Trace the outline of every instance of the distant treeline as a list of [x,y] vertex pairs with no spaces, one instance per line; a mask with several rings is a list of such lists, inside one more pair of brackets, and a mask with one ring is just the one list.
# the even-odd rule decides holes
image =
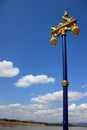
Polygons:
[[[21,120],[13,119],[0,119],[0,121],[3,121],[10,122],[8,121],[12,122],[16,122],[27,123],[38,124],[42,124],[43,126],[43,124],[47,126],[63,126],[63,124],[61,123],[50,123],[44,122],[30,121]],[[82,127],[87,127],[87,123],[75,123],[77,124],[73,123],[69,123],[69,126],[74,127],[79,127],[77,126]]]
[[4,121],[9,122],[7,121],[14,122],[21,122],[26,123],[39,124],[43,124],[47,126],[62,126],[62,124],[54,123],[41,122],[33,121],[26,121],[14,119],[0,119],[0,121]]

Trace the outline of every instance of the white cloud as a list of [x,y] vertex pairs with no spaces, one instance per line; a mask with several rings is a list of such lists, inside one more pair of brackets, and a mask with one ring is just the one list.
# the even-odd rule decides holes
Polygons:
[[[45,103],[54,103],[61,102],[63,98],[63,91],[60,91],[52,93],[44,94],[46,95],[36,97],[31,99],[32,102]],[[87,92],[84,93],[78,92],[69,91],[68,93],[68,97],[69,101],[76,100],[78,100],[84,97],[87,97]]]
[[18,107],[22,105],[19,103],[15,103],[17,104],[9,104],[8,107]]
[[81,104],[77,106],[76,104],[71,104],[69,107],[69,120],[73,122],[85,122],[87,119],[87,104]]
[[81,93],[83,92],[74,92],[70,91],[68,94],[69,99],[70,101],[74,100],[78,100],[84,97],[87,97],[87,92]]
[[85,84],[80,87],[82,88],[87,88],[87,84]]
[[22,105],[19,103],[15,104],[11,104],[5,105],[0,105],[0,118],[7,118],[14,119],[18,119],[23,120],[21,119],[26,120],[30,120],[28,119],[32,120],[30,119],[34,120],[38,117],[35,117],[34,113],[35,111],[43,109],[43,110],[46,109],[46,106],[39,104],[34,104],[26,105]]
[[11,61],[7,61],[5,60],[1,62],[0,63],[0,77],[12,77],[18,75],[19,71],[19,69],[14,67],[13,68],[13,63]]
[[[49,122],[62,122],[63,118],[63,109],[62,107],[54,108],[54,109],[49,107],[49,105],[45,106],[47,105],[38,104],[22,105],[19,103],[15,104],[3,105],[0,106],[0,118],[20,119],[25,120],[43,121],[46,122],[46,121]],[[70,104],[68,108],[69,108],[69,122],[85,122],[87,119],[87,104],[82,104],[78,105],[74,104]]]
[[24,76],[20,79],[17,81],[18,82],[14,84],[18,87],[26,87],[30,86],[34,84],[38,84],[41,83],[41,84],[46,83],[53,82],[56,80],[54,78],[48,77],[45,75],[39,75],[35,76],[31,75],[28,75]]
[[60,92],[49,93],[42,96],[39,96],[31,99],[32,102],[45,103],[52,103],[61,102],[62,100],[62,96],[63,92],[62,91],[58,91]]
[[62,117],[63,114],[62,113],[63,109],[62,108],[52,109],[48,109],[50,108],[42,110],[38,110],[34,113],[35,115],[35,117],[39,117],[39,120],[46,122],[62,122],[63,118],[62,120],[63,115]]

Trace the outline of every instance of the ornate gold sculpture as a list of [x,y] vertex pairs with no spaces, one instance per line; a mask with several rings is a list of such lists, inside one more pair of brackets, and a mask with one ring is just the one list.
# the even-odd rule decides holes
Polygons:
[[62,15],[62,19],[66,22],[62,23],[59,23],[57,27],[51,27],[51,31],[52,37],[50,40],[51,44],[54,46],[56,46],[57,41],[56,37],[61,35],[65,35],[67,31],[72,31],[75,36],[77,36],[80,30],[80,29],[76,24],[76,20],[72,17],[69,18],[68,16],[68,12],[66,11],[65,10],[63,17]]

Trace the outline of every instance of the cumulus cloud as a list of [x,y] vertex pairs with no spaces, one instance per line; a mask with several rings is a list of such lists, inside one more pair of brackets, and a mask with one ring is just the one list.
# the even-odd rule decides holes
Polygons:
[[87,92],[81,93],[83,92],[74,92],[70,91],[68,94],[69,99],[70,101],[74,100],[78,100],[84,97],[87,97]]
[[[58,92],[50,93],[46,94],[42,96],[42,95],[31,99],[32,102],[45,103],[54,103],[61,102],[63,98],[63,91],[56,91]],[[84,93],[78,92],[69,91],[68,94],[69,101],[78,100],[84,97],[87,97],[87,92]]]
[[31,99],[32,102],[45,103],[52,103],[61,102],[62,100],[62,96],[63,92],[62,91],[58,91],[60,92],[49,93],[42,96],[42,95]]
[[11,61],[7,61],[5,60],[1,62],[0,63],[0,77],[12,77],[18,75],[19,71],[19,69],[14,67],[13,68],[13,63]]
[[[25,120],[31,120],[31,119],[35,121],[51,122],[62,122],[63,120],[63,109],[62,107],[54,108],[54,109],[49,107],[49,104],[48,106],[40,104],[33,104],[27,105],[23,105],[19,103],[15,104],[1,105],[0,106],[0,118],[5,118]],[[87,104],[85,103],[79,105],[73,104],[69,105],[69,122],[85,122],[87,119]]]
[[27,120],[31,119],[35,120],[35,117],[34,112],[38,110],[42,110],[46,109],[46,106],[40,104],[36,104],[24,105],[19,104],[21,103],[17,103],[15,104],[1,105],[0,106],[0,118],[7,118],[14,119],[18,119],[22,120],[20,119]]
[[76,104],[71,104],[69,107],[69,120],[73,122],[73,121],[76,122],[85,122],[86,119],[87,121],[87,104],[84,103],[77,106]]
[[87,88],[87,84],[85,84],[80,87],[82,88]]
[[39,75],[35,76],[31,75],[28,75],[24,76],[20,79],[17,81],[18,82],[14,84],[18,87],[28,87],[34,84],[38,84],[41,83],[41,84],[45,83],[54,82],[55,80],[55,79],[51,77],[47,77],[46,75]]
[[8,107],[18,107],[22,105],[19,103],[15,103],[17,104],[9,104]]

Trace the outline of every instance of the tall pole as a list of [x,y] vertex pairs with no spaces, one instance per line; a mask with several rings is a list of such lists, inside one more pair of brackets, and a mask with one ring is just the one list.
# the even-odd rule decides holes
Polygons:
[[62,49],[63,63],[63,79],[62,83],[63,89],[63,130],[68,130],[68,86],[67,73],[67,56],[66,43],[66,35],[62,35]]
[[67,75],[67,57],[66,42],[66,35],[67,31],[72,31],[72,33],[76,36],[77,36],[80,30],[80,28],[75,24],[77,23],[75,19],[72,17],[69,18],[68,16],[68,12],[66,11],[65,10],[63,17],[62,15],[62,19],[66,22],[64,23],[59,23],[57,27],[52,27],[51,29],[52,39],[51,37],[50,41],[53,46],[56,46],[57,41],[57,37],[61,35],[62,37],[62,48],[63,64],[63,78],[62,82],[63,90],[63,130],[68,130],[68,84],[69,86]]

